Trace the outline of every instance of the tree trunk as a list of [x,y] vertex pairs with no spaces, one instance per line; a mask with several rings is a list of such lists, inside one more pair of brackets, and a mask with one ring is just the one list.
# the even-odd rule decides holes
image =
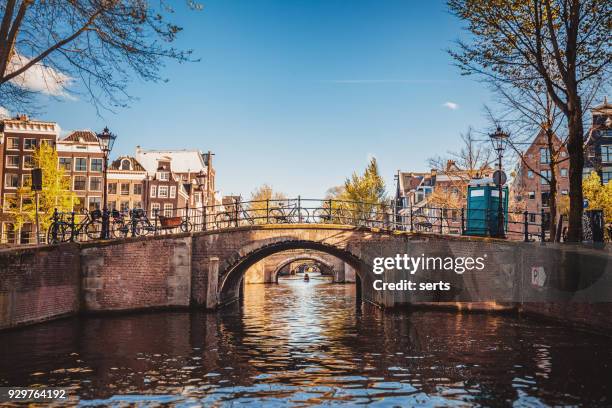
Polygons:
[[549,124],[546,130],[547,140],[547,144],[550,160],[550,178],[549,204],[550,217],[549,228],[550,242],[555,242],[556,238],[557,202],[556,204],[557,192],[557,178],[556,174],[557,158],[557,152],[555,152],[553,141],[554,135],[551,125]]
[[583,193],[582,186],[582,176],[584,164],[584,150],[582,114],[582,108],[578,95],[573,98],[569,97],[568,110],[568,147],[570,167],[569,170],[569,177],[570,187],[569,196],[570,200],[569,221],[567,236],[568,242],[580,242],[582,238]]

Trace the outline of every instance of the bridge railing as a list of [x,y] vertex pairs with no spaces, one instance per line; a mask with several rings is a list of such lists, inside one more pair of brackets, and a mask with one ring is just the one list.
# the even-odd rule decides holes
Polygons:
[[[191,207],[187,206],[175,207],[167,204],[162,208],[154,204],[148,210],[138,209],[122,212],[114,210],[106,213],[96,210],[81,214],[56,212],[53,222],[46,235],[48,242],[84,241],[102,238],[102,222],[106,216],[109,220],[109,238],[115,238],[195,231],[206,231],[266,224],[325,224],[350,225],[393,230],[458,235],[497,235],[497,211],[429,206],[416,206],[406,207],[393,200],[382,203],[372,203],[333,199],[310,199],[298,197],[247,201],[236,198],[217,205]],[[548,219],[543,211],[539,213],[521,212],[510,212],[504,220],[504,234],[507,239],[528,241],[547,240]]]

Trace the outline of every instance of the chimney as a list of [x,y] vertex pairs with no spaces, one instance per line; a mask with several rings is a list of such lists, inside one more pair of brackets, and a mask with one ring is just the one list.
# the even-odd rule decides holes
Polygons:
[[19,114],[17,117],[18,120],[27,122],[28,120],[29,122],[29,118],[27,114]]

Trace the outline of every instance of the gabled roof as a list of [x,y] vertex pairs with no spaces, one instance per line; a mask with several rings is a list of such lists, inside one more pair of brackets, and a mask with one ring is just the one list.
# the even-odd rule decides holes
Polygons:
[[124,170],[125,171],[145,171],[145,169],[134,157],[128,156],[121,156],[114,160],[109,167],[112,170],[120,171],[124,169],[121,168],[121,167],[123,160],[129,160],[131,165],[131,169],[129,170]]
[[136,150],[136,158],[150,175],[156,173],[158,166],[158,161],[171,161],[171,171],[177,173],[197,173],[201,171],[206,172],[207,168],[204,158],[205,155],[198,150],[145,150],[138,148]]
[[72,132],[67,136],[60,141],[65,142],[80,142],[81,140],[86,143],[98,143],[98,139],[96,135],[93,131],[87,130],[77,130]]

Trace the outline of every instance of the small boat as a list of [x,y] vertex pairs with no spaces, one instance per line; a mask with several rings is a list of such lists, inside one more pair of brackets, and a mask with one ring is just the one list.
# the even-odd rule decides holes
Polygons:
[[304,281],[307,282],[310,280],[309,275],[306,273],[304,276]]

